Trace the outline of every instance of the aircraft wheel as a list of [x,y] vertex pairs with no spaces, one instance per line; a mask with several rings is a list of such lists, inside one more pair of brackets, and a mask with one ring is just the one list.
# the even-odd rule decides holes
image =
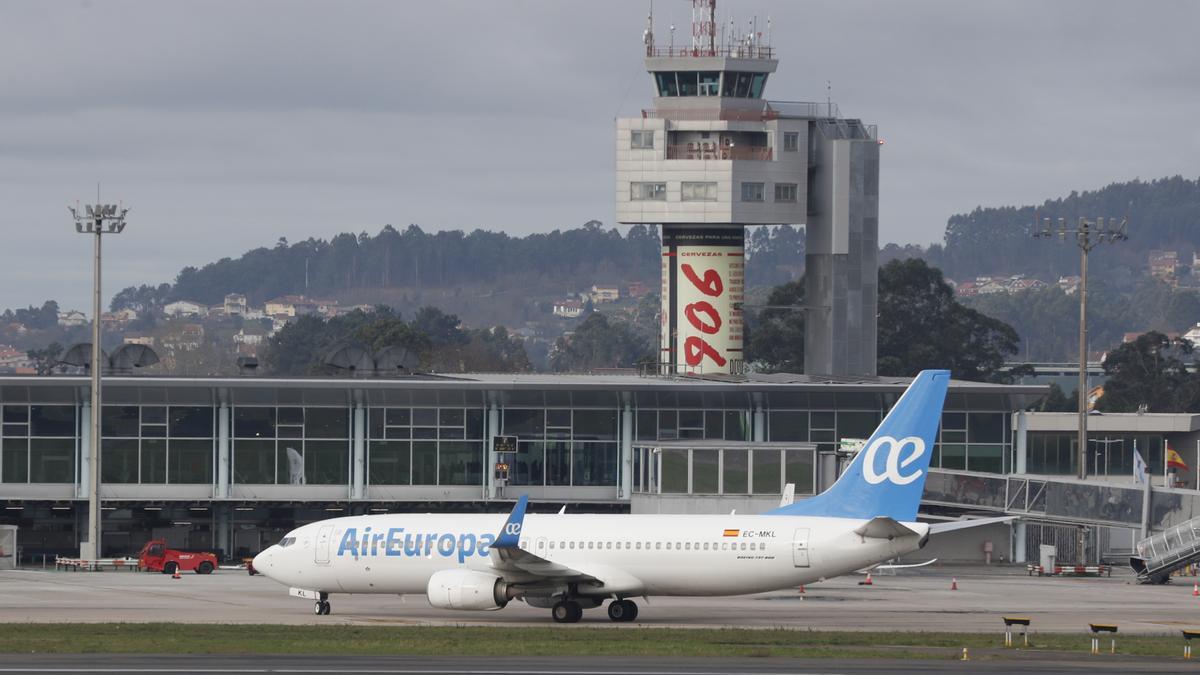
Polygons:
[[635,621],[640,610],[634,601],[627,599],[623,601],[626,605],[627,611],[625,622],[630,622]]
[[556,623],[574,623],[579,621],[582,616],[582,609],[578,603],[569,600],[556,603],[552,608],[552,617]]
[[637,606],[633,601],[627,600],[618,600],[610,603],[608,607],[608,614],[610,619],[614,622],[630,622],[634,620],[639,612]]
[[331,603],[328,601],[323,601],[323,608],[322,615],[329,615],[331,612]]
[[329,615],[331,611],[331,604],[327,601],[317,601],[314,605],[314,614],[319,615]]

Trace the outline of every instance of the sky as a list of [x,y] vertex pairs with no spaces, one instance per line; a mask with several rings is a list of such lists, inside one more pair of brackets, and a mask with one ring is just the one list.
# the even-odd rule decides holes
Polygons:
[[[123,286],[171,281],[183,266],[197,266],[275,242],[417,224],[426,230],[483,228],[521,234],[578,226],[593,218],[613,226],[614,120],[651,106],[651,84],[642,61],[646,0],[389,1],[385,2],[0,0],[0,309],[57,300],[65,308],[90,308],[91,240],[74,232],[67,205],[101,199],[131,206],[126,232],[105,242],[105,301]],[[767,87],[766,98],[785,101],[835,101],[844,115],[879,125],[882,147],[880,243],[940,242],[948,216],[983,206],[1022,205],[1140,177],[1200,176],[1200,2],[881,0],[719,0],[718,21],[770,18],[780,65]],[[655,2],[656,38],[666,44],[673,23],[681,45],[690,35],[690,1]]]

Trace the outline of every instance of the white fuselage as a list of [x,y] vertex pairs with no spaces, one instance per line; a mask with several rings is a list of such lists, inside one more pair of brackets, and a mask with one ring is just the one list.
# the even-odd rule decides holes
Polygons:
[[[542,558],[604,581],[578,590],[581,595],[630,597],[656,595],[697,596],[737,595],[787,588],[845,574],[917,550],[929,527],[923,523],[906,523],[916,534],[889,539],[864,537],[854,533],[866,520],[807,516],[607,515],[531,514],[525,517],[519,547]],[[453,515],[384,514],[338,518],[302,526],[285,537],[286,546],[274,545],[255,558],[256,570],[285,585],[326,593],[424,594],[431,574],[450,569],[492,570],[489,547],[505,522],[505,514]]]

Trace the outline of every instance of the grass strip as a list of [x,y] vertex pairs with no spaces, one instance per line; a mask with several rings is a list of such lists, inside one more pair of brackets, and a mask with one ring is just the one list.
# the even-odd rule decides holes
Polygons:
[[[635,656],[863,658],[955,658],[964,646],[988,658],[1004,658],[1002,634],[927,632],[831,632],[784,629],[687,629],[644,627],[602,628],[578,626],[519,627],[371,626],[316,626],[112,623],[108,624],[7,624],[0,627],[0,653],[241,654],[312,654],[333,655],[490,656],[500,653],[519,656]],[[1182,653],[1182,640],[1176,636],[1118,636],[1118,654],[1177,657]],[[1031,651],[1086,652],[1091,648],[1088,634],[1031,634]]]

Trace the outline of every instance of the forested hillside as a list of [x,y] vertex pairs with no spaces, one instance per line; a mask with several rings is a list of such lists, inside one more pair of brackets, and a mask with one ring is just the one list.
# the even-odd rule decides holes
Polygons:
[[952,279],[961,280],[983,275],[1025,274],[1048,279],[1075,272],[1078,267],[1079,250],[1070,242],[1032,240],[1034,218],[1062,218],[1074,225],[1079,216],[1127,218],[1129,240],[1116,245],[1098,247],[1091,257],[1096,276],[1118,280],[1128,279],[1128,271],[1145,269],[1148,252],[1155,249],[1175,250],[1189,256],[1200,244],[1200,181],[1175,176],[1146,182],[1140,180],[1112,184],[1096,191],[1074,192],[1064,198],[1048,200],[1038,206],[977,208],[971,213],[952,216],[948,221],[944,246],[933,246],[927,253],[927,259]]
[[[370,304],[385,303],[397,307],[434,303],[467,314],[475,313],[460,296],[486,297],[520,290],[526,301],[540,292],[560,295],[589,288],[593,284],[642,282],[656,287],[660,273],[660,241],[657,228],[634,225],[624,235],[615,228],[606,229],[596,220],[578,228],[516,237],[486,230],[425,232],[415,224],[402,231],[386,225],[377,235],[340,233],[328,241],[314,238],[292,243],[281,237],[274,247],[256,248],[240,256],[181,270],[174,283],[125,288],[113,298],[112,310],[130,307],[138,310],[181,299],[216,305],[229,293],[245,293],[252,305],[280,295],[297,294],[338,298]],[[802,273],[805,248],[804,229],[787,226],[750,228],[747,233],[748,283],[752,286],[774,286],[798,277]]]

